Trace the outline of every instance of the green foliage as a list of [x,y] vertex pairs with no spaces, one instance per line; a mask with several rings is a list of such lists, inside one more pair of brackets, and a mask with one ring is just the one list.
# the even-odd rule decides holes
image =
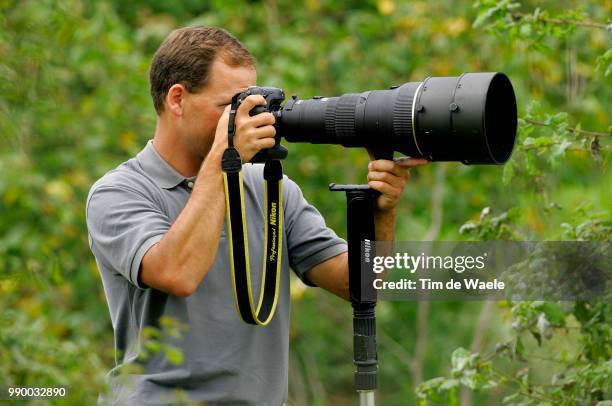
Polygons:
[[519,210],[516,208],[511,209],[496,216],[493,216],[489,207],[485,207],[481,212],[478,222],[467,222],[459,228],[459,233],[463,235],[474,235],[476,240],[520,240],[522,236],[519,231],[515,229],[513,224],[517,217]]
[[578,206],[568,219],[568,221],[559,225],[563,228],[563,239],[570,241],[575,240],[598,241],[609,241],[612,234],[612,219],[610,219],[609,212],[603,211],[594,211],[589,204]]
[[612,75],[612,49],[608,49],[606,52],[597,58],[597,66],[596,64],[597,71],[603,71],[605,76],[608,77],[611,73]]
[[500,277],[506,284],[506,293],[513,298],[544,298],[560,300],[566,300],[572,298],[587,300],[608,300],[612,298],[612,275],[611,262],[609,258],[609,244],[601,243],[588,243],[574,244],[559,242],[541,242],[533,245],[533,249],[526,259],[509,267]]
[[[430,379],[418,386],[417,393],[424,405],[429,401],[448,404],[458,404],[459,385],[479,392],[506,387],[502,404],[523,405],[541,405],[608,404],[610,397],[612,342],[612,306],[609,301],[597,302],[560,302],[528,301],[511,304],[512,324],[513,329],[508,340],[496,343],[494,350],[484,356],[459,348],[453,355],[451,376]],[[519,123],[519,134],[514,155],[503,170],[503,184],[532,190],[541,196],[540,204],[544,212],[563,211],[563,207],[551,200],[553,179],[571,159],[572,155],[583,159],[588,157],[605,172],[610,151],[610,126],[606,132],[584,131],[580,121],[570,117],[568,112],[553,112],[538,99],[530,101]],[[559,15],[538,8],[532,13],[518,12],[521,3],[483,0],[475,3],[480,12],[473,25],[477,27],[486,26],[487,31],[506,36],[512,41],[525,41],[530,49],[544,53],[554,50],[558,41],[569,42],[578,29],[609,29],[610,25],[590,22],[582,9],[567,9]],[[598,271],[591,252],[575,252],[568,246],[564,252],[553,251],[550,244],[536,248],[531,257],[508,271],[509,277],[527,289],[530,285],[541,286],[540,279],[550,277],[549,270],[556,269],[549,261],[566,261],[575,272],[559,278],[564,286],[550,286],[549,298],[554,293],[579,288],[587,275]],[[562,240],[609,241],[611,229],[609,200],[602,210],[594,210],[591,202],[584,200],[566,215],[566,220],[558,225]],[[468,222],[461,227],[460,232],[481,239],[521,239],[524,234],[517,228],[520,218],[519,206],[494,217],[487,206],[477,222]],[[471,362],[471,372],[482,382],[490,382],[489,388],[456,379],[456,354]],[[596,57],[596,71],[607,79],[610,49]],[[594,282],[607,288],[611,276],[604,263]],[[518,179],[525,180],[519,186]]]
[[541,104],[537,102],[532,102],[527,106],[525,116],[520,119],[517,144],[513,157],[504,168],[503,182],[508,185],[515,176],[526,177],[534,179],[533,187],[539,191],[543,190],[547,172],[558,169],[564,162],[570,152],[582,156],[589,154],[593,160],[603,168],[607,168],[607,159],[612,145],[607,140],[603,145],[599,138],[612,135],[612,133],[602,133],[583,131],[580,122],[573,127],[568,126],[568,112],[560,112],[553,114],[543,113]]
[[[104,366],[103,357],[111,354],[111,347],[106,350],[98,347],[100,342],[91,335],[92,325],[82,314],[72,314],[62,321],[57,321],[54,314],[44,317],[31,315],[24,311],[24,307],[31,312],[36,313],[38,304],[31,298],[22,298],[26,304],[21,304],[15,309],[5,309],[0,317],[0,381],[4,387],[14,386],[51,387],[64,387],[71,398],[76,400],[85,398],[83,391],[74,384],[81,381],[85,375],[88,379],[87,393],[95,392],[104,390]],[[78,329],[80,334],[73,333],[74,329]]]
[[163,316],[160,320],[160,328],[148,326],[143,329],[143,350],[139,355],[141,361],[145,361],[151,357],[160,354],[166,357],[171,364],[180,365],[184,362],[184,356],[179,347],[172,345],[172,341],[180,339],[183,332],[187,330],[188,326],[183,325],[175,319]]
[[[514,332],[509,340],[495,345],[495,350],[484,356],[460,348],[453,352],[451,377],[440,377],[424,382],[416,390],[420,398],[440,403],[455,404],[459,385],[484,392],[500,386],[509,387],[508,395],[504,397],[502,404],[521,405],[554,405],[601,404],[610,397],[612,343],[610,333],[610,323],[612,315],[612,305],[608,302],[593,303],[581,302],[572,303],[532,302],[520,302],[512,306]],[[571,342],[564,342],[561,350],[552,348],[570,337]],[[502,368],[493,366],[496,360],[498,364],[510,360],[510,368],[506,362]],[[467,365],[459,376],[457,365]],[[535,339],[535,345],[527,339],[531,336]],[[466,380],[457,377],[467,376]],[[544,362],[546,369],[540,367]]]
[[[465,71],[505,71],[515,86],[520,115],[519,135],[514,156],[503,168],[436,164],[414,171],[398,212],[397,239],[415,241],[434,234],[439,239],[609,240],[612,179],[609,174],[612,52],[610,38],[610,1],[532,1],[444,1],[429,2],[309,0],[300,5],[290,1],[233,1],[0,0],[0,307],[0,382],[12,385],[66,386],[69,392],[68,404],[92,404],[103,389],[104,374],[114,366],[112,329],[99,276],[89,249],[84,221],[84,203],[88,187],[105,172],[137,153],[154,131],[155,115],[148,93],[147,70],[153,52],[171,29],[188,24],[215,24],[229,29],[251,49],[258,61],[259,84],[281,87],[304,98],[362,91],[437,76],[457,75]],[[378,308],[379,357],[381,362],[379,402],[390,406],[416,403],[415,385],[420,402],[460,404],[465,387],[474,392],[473,404],[609,404],[610,348],[610,305],[606,303],[561,303],[533,302],[502,304],[483,326],[478,320],[479,303],[432,302],[425,330],[419,322],[419,304],[380,302]],[[316,289],[305,289],[294,282],[291,335],[290,399],[293,404],[354,404],[350,307]],[[338,233],[344,235],[344,197],[326,191],[328,182],[364,183],[368,156],[364,151],[316,145],[290,144],[285,169]],[[148,356],[163,355],[176,364],[183,360],[171,344],[181,326],[169,325],[146,331]],[[434,232],[432,189],[439,190],[440,232]],[[466,350],[482,334],[483,349]],[[417,346],[419,333],[426,337],[426,348]],[[443,376],[451,358],[450,378]],[[417,382],[419,367],[426,382]]]
[[498,384],[493,375],[492,376],[491,362],[482,360],[480,355],[476,353],[472,353],[464,348],[457,348],[452,355],[452,364],[451,377],[447,379],[443,378],[435,378],[421,383],[417,389],[417,395],[422,400],[427,399],[437,402],[443,402],[448,401],[448,405],[458,405],[458,390],[462,385],[473,390],[485,390],[495,388]]

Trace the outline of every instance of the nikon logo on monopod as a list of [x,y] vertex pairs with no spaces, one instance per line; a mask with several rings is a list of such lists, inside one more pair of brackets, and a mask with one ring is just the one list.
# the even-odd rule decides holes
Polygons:
[[371,253],[371,243],[369,239],[365,239],[363,243],[364,251],[364,256],[363,258],[365,263],[370,263]]

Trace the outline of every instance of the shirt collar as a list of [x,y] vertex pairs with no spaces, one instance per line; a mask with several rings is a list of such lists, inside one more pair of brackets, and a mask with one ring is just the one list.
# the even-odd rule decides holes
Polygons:
[[151,176],[157,185],[165,189],[171,189],[181,184],[191,188],[188,184],[193,185],[196,176],[187,178],[181,175],[164,160],[154,148],[152,140],[149,140],[143,150],[139,152],[136,158],[145,172],[150,176]]

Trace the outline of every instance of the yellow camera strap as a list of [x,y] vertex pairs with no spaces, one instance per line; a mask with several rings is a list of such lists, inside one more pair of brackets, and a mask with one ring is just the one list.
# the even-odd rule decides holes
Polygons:
[[282,182],[283,174],[280,160],[269,160],[264,165],[264,199],[265,213],[263,270],[258,304],[255,308],[253,296],[248,246],[247,225],[243,185],[242,163],[239,153],[233,146],[235,107],[233,100],[228,133],[228,146],[223,155],[222,164],[226,202],[226,213],[230,256],[231,274],[234,297],[238,313],[244,322],[256,325],[267,325],[273,317],[278,300],[282,252],[283,218],[282,191]]

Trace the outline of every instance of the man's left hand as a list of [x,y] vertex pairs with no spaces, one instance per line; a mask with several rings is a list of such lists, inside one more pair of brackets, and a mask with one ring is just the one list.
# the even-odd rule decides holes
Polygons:
[[429,162],[425,159],[419,159],[404,157],[391,160],[372,160],[368,166],[368,183],[371,188],[380,192],[382,194],[377,199],[376,203],[378,211],[388,211],[394,209],[398,204],[400,197],[409,177],[410,168],[424,165]]
[[[368,183],[371,188],[382,193],[376,200],[376,210],[374,214],[376,241],[392,241],[394,236],[396,212],[394,210],[398,203],[402,192],[408,180],[410,168],[426,164],[428,161],[424,159],[404,158],[399,158],[392,160],[373,160],[373,153],[368,151],[372,160],[369,165]],[[346,300],[350,300],[349,287],[348,254],[344,252],[317,265],[308,271],[308,277],[314,284],[327,290]],[[379,250],[382,255],[392,255],[385,250],[385,244]]]

